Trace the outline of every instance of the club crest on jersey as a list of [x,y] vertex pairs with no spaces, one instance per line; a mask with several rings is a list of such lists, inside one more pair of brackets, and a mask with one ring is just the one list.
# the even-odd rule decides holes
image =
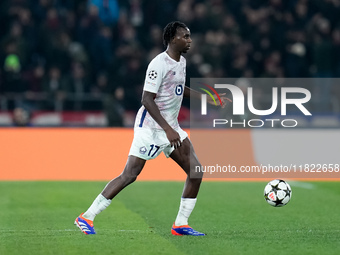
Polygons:
[[144,145],[142,148],[141,146],[139,150],[140,154],[145,154],[147,151],[146,147]]
[[155,70],[151,70],[148,75],[148,76],[151,80],[155,80],[157,77],[157,72]]

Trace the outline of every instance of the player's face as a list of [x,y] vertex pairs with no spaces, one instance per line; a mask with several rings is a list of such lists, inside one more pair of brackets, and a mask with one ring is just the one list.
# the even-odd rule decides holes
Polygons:
[[190,48],[190,47],[192,40],[190,36],[190,30],[187,28],[178,28],[174,39],[176,43],[176,49],[182,53],[186,53]]

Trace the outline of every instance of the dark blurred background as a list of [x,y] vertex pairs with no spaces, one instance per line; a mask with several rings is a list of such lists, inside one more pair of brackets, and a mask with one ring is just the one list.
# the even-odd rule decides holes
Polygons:
[[[268,78],[293,77],[313,78],[340,77],[340,0],[182,0],[71,0],[0,0],[0,126],[132,126],[135,114],[139,107],[146,68],[151,59],[164,50],[162,43],[162,29],[170,21],[179,20],[187,24],[191,30],[193,42],[191,50],[186,54],[187,62],[187,83],[189,78],[212,77]],[[314,87],[315,92],[320,94],[318,110],[321,114],[339,114],[340,85],[333,82],[325,82]],[[188,105],[186,102],[180,116],[180,121],[188,121]]]

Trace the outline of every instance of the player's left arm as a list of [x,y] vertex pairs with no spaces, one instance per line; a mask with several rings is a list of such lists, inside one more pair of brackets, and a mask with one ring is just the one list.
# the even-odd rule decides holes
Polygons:
[[[226,104],[227,101],[232,102],[232,100],[226,97],[225,96],[226,93],[221,93],[217,95],[221,98],[222,106],[219,100],[217,100],[219,98],[214,93],[213,98],[214,96],[215,101],[214,100],[210,97],[207,98],[207,102],[210,104],[215,105],[215,102],[216,101],[217,105],[221,105],[222,109],[223,108],[227,105]],[[184,93],[184,97],[193,98],[200,100],[202,93],[201,93],[190,88],[186,86],[185,85]]]

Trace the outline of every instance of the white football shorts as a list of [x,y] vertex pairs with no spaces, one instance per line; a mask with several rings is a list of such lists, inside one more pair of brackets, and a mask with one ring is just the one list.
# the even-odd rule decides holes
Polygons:
[[[168,139],[164,130],[153,129],[141,128],[134,128],[134,136],[132,144],[130,150],[129,155],[131,155],[147,160],[156,158],[163,150],[164,155],[168,158],[172,152],[173,152],[174,148],[170,146],[170,143]],[[188,137],[188,134],[180,128],[174,130],[179,133],[181,141]]]

